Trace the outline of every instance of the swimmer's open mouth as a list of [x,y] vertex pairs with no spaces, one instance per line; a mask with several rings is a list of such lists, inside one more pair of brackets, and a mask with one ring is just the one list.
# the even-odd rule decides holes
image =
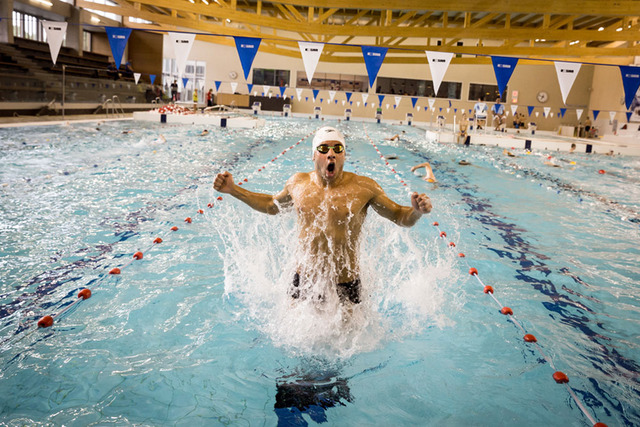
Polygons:
[[335,163],[329,163],[328,167],[327,168],[328,172],[333,172],[335,169]]

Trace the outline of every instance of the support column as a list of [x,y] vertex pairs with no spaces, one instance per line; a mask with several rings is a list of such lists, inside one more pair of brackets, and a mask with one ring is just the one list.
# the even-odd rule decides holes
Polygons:
[[82,11],[78,8],[72,6],[70,16],[68,19],[68,23],[66,37],[66,46],[74,50],[79,56],[83,56],[83,30],[81,17]]
[[11,19],[13,10],[14,2],[13,0],[2,0],[0,3],[0,16],[8,18],[0,20],[0,42],[5,43],[14,43],[13,32],[13,24]]

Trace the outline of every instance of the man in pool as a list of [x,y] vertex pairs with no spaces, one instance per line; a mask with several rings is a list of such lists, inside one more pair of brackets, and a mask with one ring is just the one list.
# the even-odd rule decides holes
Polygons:
[[[381,216],[401,226],[412,227],[424,213],[430,213],[432,207],[430,199],[424,194],[412,193],[410,206],[401,206],[390,200],[377,182],[370,178],[343,171],[346,154],[346,143],[342,133],[331,127],[324,127],[318,130],[313,140],[313,171],[295,173],[286,183],[283,190],[275,195],[255,193],[235,184],[231,173],[225,172],[217,175],[213,186],[217,191],[231,195],[259,212],[275,215],[292,206],[295,210],[300,231],[299,236],[303,256],[298,265],[290,291],[292,298],[305,298],[314,284],[322,282],[332,284],[341,302],[361,303],[361,290],[359,272],[359,239],[365,218],[370,207]],[[316,290],[317,297],[324,300],[324,295]]]

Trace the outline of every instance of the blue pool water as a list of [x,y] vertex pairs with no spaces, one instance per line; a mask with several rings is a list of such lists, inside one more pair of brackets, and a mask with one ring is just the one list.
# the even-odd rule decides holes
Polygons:
[[[263,216],[230,197],[219,201],[211,186],[215,174],[227,169],[250,190],[275,193],[294,172],[312,169],[310,139],[294,145],[322,123],[316,120],[269,120],[264,128],[252,130],[213,129],[203,138],[199,127],[119,122],[0,129],[0,396],[0,418],[3,424],[51,425],[126,424],[163,425],[300,425],[326,422],[330,425],[591,425],[564,387],[552,381],[553,370],[467,272],[473,266],[503,304],[509,306],[559,370],[568,374],[572,388],[594,419],[612,425],[640,425],[640,302],[636,285],[640,282],[640,162],[637,158],[578,154],[513,152],[519,157],[507,157],[497,147],[438,145],[425,142],[422,129],[408,128],[404,142],[384,141],[400,129],[389,125],[328,122],[344,131],[348,139],[347,170],[375,178],[393,200],[408,205],[408,193],[365,136],[369,135],[383,154],[398,157],[389,163],[412,190],[429,193],[435,209],[412,229],[402,229],[370,213],[361,244],[364,299],[346,323],[337,308],[292,303],[286,292],[295,268],[296,238],[294,214]],[[93,289],[93,296],[59,316],[51,329],[36,329],[34,322],[44,315],[54,315],[70,305],[84,286]],[[429,160],[439,181],[427,184],[410,166]],[[556,156],[560,169],[542,164],[548,155]],[[141,250],[145,258],[131,263],[132,253]],[[439,240],[434,220],[448,236]],[[114,267],[122,267],[122,275],[106,274]],[[151,244],[160,235],[164,242]]]

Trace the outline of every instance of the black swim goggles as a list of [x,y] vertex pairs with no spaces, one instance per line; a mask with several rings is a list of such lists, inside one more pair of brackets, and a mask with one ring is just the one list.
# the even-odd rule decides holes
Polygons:
[[331,148],[332,150],[333,148],[334,153],[338,154],[343,152],[345,150],[344,145],[340,144],[337,144],[333,146],[329,146],[325,144],[321,144],[315,149],[322,154],[327,154]]

